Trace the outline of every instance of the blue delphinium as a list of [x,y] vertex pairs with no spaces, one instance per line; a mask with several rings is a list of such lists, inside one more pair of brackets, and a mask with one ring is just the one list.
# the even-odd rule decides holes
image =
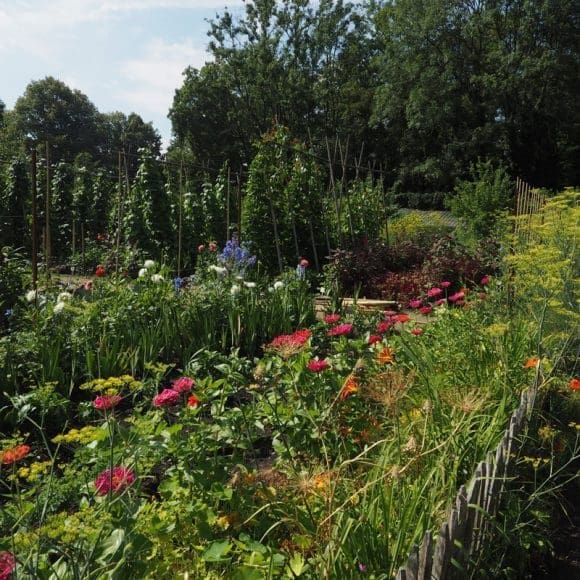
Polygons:
[[232,273],[243,275],[247,269],[251,268],[255,264],[257,260],[256,256],[251,254],[247,244],[240,245],[236,237],[227,241],[223,251],[218,256],[218,262],[225,266]]

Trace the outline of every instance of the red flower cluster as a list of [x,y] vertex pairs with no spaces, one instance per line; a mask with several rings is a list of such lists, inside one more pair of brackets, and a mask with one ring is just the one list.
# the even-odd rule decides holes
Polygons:
[[423,329],[419,328],[415,328],[410,331],[411,333],[412,334],[418,336],[422,334],[423,334]]
[[427,305],[419,309],[420,314],[425,315],[432,313],[433,309],[432,307]]
[[194,395],[192,395],[188,398],[187,402],[187,406],[194,408],[195,408],[200,404],[200,400]]
[[275,349],[284,347],[293,346],[301,346],[305,344],[312,334],[310,330],[306,329],[302,329],[304,330],[299,330],[289,335],[281,335],[273,339],[272,342],[267,345],[267,348]]
[[[382,336],[380,335],[371,335],[368,340],[368,344],[371,345],[381,341],[382,340]],[[379,327],[381,323],[379,323]]]
[[19,461],[25,457],[30,451],[30,447],[27,445],[19,445],[12,448],[0,452],[0,460],[3,465],[9,465]]
[[420,308],[422,303],[423,302],[419,299],[416,299],[409,302],[409,307],[415,309]]
[[330,329],[327,333],[328,336],[345,336],[351,333],[353,328],[353,324],[342,324],[334,327]]
[[573,391],[577,391],[580,390],[580,379],[576,378],[572,378],[570,381],[570,387]]
[[102,266],[98,265],[95,271],[95,276],[98,277],[103,277],[105,274],[105,270]]
[[390,320],[386,320],[378,323],[377,327],[377,331],[382,334],[388,332],[393,325],[393,322]]
[[13,554],[7,551],[2,551],[4,552],[0,552],[0,580],[8,580],[14,571],[16,566],[16,560]]
[[121,396],[117,395],[102,395],[96,397],[92,405],[99,411],[109,410],[117,406],[121,401]]
[[188,377],[182,377],[172,382],[172,389],[179,393],[183,393],[190,392],[195,384],[194,380]]
[[177,404],[180,399],[180,393],[173,389],[168,389],[166,388],[159,394],[154,397],[153,402],[153,406],[158,407],[168,407]]
[[330,366],[328,362],[325,360],[313,360],[309,362],[307,366],[310,371],[314,372],[321,372],[328,368]]
[[110,492],[117,493],[122,491],[131,485],[135,480],[134,472],[128,468],[119,466],[115,466],[112,470],[108,469],[104,470],[97,478],[95,481],[95,485],[98,495],[102,496],[106,495]]
[[434,288],[429,289],[427,293],[428,297],[431,298],[435,298],[439,296],[443,293],[443,290],[442,289],[437,287],[432,287]]
[[325,316],[324,319],[325,322],[330,325],[335,324],[340,320],[341,316],[337,313],[333,313]]

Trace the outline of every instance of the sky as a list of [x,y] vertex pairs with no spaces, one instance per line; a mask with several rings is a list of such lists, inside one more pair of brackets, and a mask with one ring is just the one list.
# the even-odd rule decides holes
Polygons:
[[209,58],[206,49],[209,41],[207,20],[212,19],[227,6],[234,14],[243,12],[243,0],[0,0],[0,98],[10,110],[30,82],[52,76],[85,94],[101,113],[120,111],[126,114],[135,112],[159,131],[166,147],[171,137],[171,124],[167,117],[175,91],[182,83],[182,72],[188,65],[200,69]]

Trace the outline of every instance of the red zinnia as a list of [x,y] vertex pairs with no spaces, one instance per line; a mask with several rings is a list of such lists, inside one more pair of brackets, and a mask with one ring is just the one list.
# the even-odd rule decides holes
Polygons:
[[194,380],[188,377],[182,377],[172,382],[172,389],[180,393],[185,393],[191,391],[195,384]]
[[95,485],[98,495],[103,496],[111,492],[117,493],[122,491],[131,485],[135,480],[134,472],[130,468],[119,466],[115,466],[112,470],[108,469],[104,470],[97,478],[95,481]]
[[410,331],[411,333],[412,334],[418,336],[422,334],[423,334],[423,329],[419,328],[415,328]]
[[192,396],[188,397],[187,404],[187,406],[195,408],[196,407],[200,404],[200,400],[194,395],[190,395]]
[[410,316],[409,316],[405,314],[400,314],[394,317],[396,321],[403,324],[411,320]]
[[353,324],[342,324],[334,327],[330,329],[327,333],[328,336],[344,336],[349,334],[352,332]]
[[0,580],[8,580],[14,571],[16,566],[16,560],[13,554],[7,551],[2,551],[4,552],[0,552]]
[[580,390],[580,379],[576,378],[572,378],[570,381],[570,388],[575,391]]
[[105,269],[101,266],[97,266],[96,270],[95,271],[95,276],[97,277],[101,277],[105,275]]
[[449,297],[448,300],[453,303],[457,303],[463,300],[465,296],[465,294],[463,291],[459,291]]
[[488,285],[490,282],[490,278],[489,276],[485,276],[480,280],[480,284],[483,285]]
[[368,340],[368,344],[371,345],[381,341],[382,339],[381,335],[371,335]]
[[153,400],[153,405],[156,407],[167,407],[175,405],[180,399],[180,393],[172,389],[164,389],[161,393],[155,396]]
[[307,364],[308,369],[314,372],[318,373],[323,371],[329,367],[329,363],[325,360],[312,360]]
[[421,308],[420,308],[419,312],[423,315],[427,315],[431,313],[432,313],[433,309],[431,306],[425,306]]
[[427,293],[428,297],[433,298],[435,298],[443,293],[443,291],[442,289],[437,287],[432,287],[434,288],[429,289]]
[[341,316],[336,313],[331,314],[327,315],[324,317],[324,321],[328,324],[335,324],[340,320]]
[[378,323],[377,327],[377,331],[382,334],[386,333],[392,327],[393,323],[394,322],[388,321],[382,321]]
[[1,463],[4,465],[8,465],[19,461],[25,457],[29,453],[31,448],[27,445],[19,445],[12,448],[2,451],[0,454]]
[[93,404],[96,409],[100,411],[109,410],[117,406],[121,401],[121,397],[118,395],[102,395],[95,398]]

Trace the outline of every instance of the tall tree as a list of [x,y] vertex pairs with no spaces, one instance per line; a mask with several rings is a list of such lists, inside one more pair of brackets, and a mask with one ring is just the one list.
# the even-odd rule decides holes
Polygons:
[[96,108],[82,92],[71,89],[64,83],[52,77],[31,82],[27,87],[23,96],[18,99],[14,108],[14,124],[22,139],[31,139],[38,142],[49,141],[54,159],[71,162],[78,153],[83,152],[97,153],[99,134],[98,127],[99,115]]

